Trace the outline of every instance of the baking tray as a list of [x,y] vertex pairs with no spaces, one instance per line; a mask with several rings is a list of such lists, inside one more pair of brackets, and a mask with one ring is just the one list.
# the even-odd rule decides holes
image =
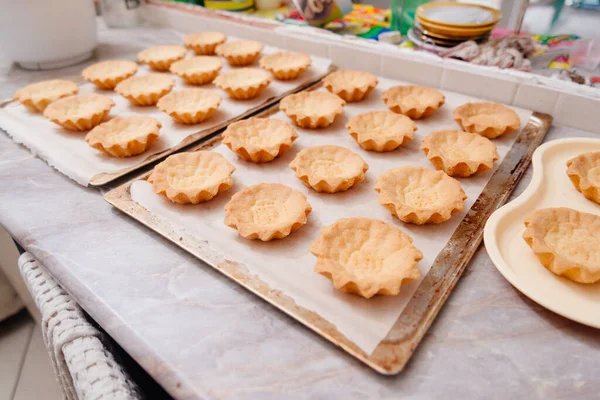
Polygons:
[[[450,240],[435,260],[430,270],[385,338],[381,340],[372,353],[368,354],[347,338],[331,323],[311,310],[298,306],[292,298],[278,290],[274,290],[266,283],[250,273],[243,264],[224,259],[207,241],[201,240],[174,225],[166,219],[150,212],[132,199],[130,188],[135,181],[147,179],[151,172],[147,172],[112,190],[105,195],[105,200],[118,209],[208,264],[228,277],[344,350],[381,374],[390,375],[399,373],[407,363],[481,242],[485,223],[494,210],[504,203],[529,165],[532,153],[542,141],[552,122],[551,115],[534,112],[478,198],[455,230]],[[208,149],[220,143],[221,133],[207,141],[194,147],[188,151]],[[256,115],[260,117],[268,117],[278,111],[278,106],[274,106]],[[319,83],[309,89],[318,88]]]
[[560,315],[580,323],[600,329],[600,283],[592,284],[580,284],[555,275],[543,266],[522,238],[525,217],[533,210],[551,207],[568,207],[579,211],[599,215],[600,206],[586,198],[575,189],[566,172],[566,161],[578,155],[593,151],[600,151],[600,139],[586,138],[570,138],[547,142],[535,151],[532,162],[533,176],[528,188],[517,198],[499,209],[489,218],[484,231],[484,237],[486,249],[492,261],[501,274],[516,288],[528,297],[542,306]]
[[153,154],[149,156],[137,165],[111,173],[101,173],[93,177],[89,184],[92,186],[101,186],[111,182],[133,171],[176,152],[227,127],[231,123],[248,117],[267,107],[269,107],[283,98],[293,93],[304,90],[319,81],[325,76],[338,69],[332,64],[325,73],[318,76],[313,80],[300,85],[293,89],[278,96],[266,99],[264,103],[218,125],[211,128],[199,131],[188,136],[175,146],[162,152]]
[[[279,95],[267,98],[260,104],[215,126],[201,130],[188,135],[176,145],[157,153],[152,154],[142,159],[137,163],[131,166],[111,172],[98,173],[89,180],[89,186],[102,186],[111,182],[140,168],[148,165],[178,151],[215,133],[225,128],[231,123],[248,117],[272,105],[288,95],[305,89],[320,81],[324,77],[338,68],[332,64],[325,72],[318,74],[312,79],[297,86],[290,90]],[[3,108],[17,100],[12,98],[0,102],[0,108]],[[94,88],[94,93],[103,93]]]

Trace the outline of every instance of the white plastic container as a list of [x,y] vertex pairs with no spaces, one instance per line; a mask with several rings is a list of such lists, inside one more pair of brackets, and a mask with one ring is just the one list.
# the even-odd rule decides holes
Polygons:
[[95,12],[93,0],[20,0],[18,1],[4,1],[0,11],[0,47],[5,55],[23,68],[37,70],[59,68],[78,63],[91,57],[97,42]]
[[100,8],[102,16],[109,27],[114,28],[128,28],[140,25],[141,21],[139,11],[141,6],[142,0],[100,0]]
[[586,39],[581,39],[574,42],[569,51],[569,60],[571,64],[580,67],[589,71],[595,70],[600,64],[600,38],[588,38]]

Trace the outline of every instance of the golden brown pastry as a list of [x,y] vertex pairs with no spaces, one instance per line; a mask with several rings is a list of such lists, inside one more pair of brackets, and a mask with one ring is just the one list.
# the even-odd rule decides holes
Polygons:
[[478,135],[456,130],[445,130],[433,132],[424,138],[422,144],[421,148],[436,169],[442,170],[451,176],[460,177],[468,177],[475,174],[481,173],[493,168],[494,161],[498,160],[499,156],[495,145],[488,139]]
[[183,204],[196,204],[208,201],[231,187],[233,183],[231,176],[236,168],[218,153],[210,151],[196,151],[179,153],[169,156],[166,160],[155,166],[148,180],[153,186],[154,192],[165,196],[174,203]]
[[98,88],[106,90],[113,90],[118,83],[134,75],[138,71],[138,66],[135,62],[123,60],[108,60],[91,65],[82,71],[82,76],[85,80],[95,84]]
[[88,130],[101,123],[106,117],[111,109],[115,104],[113,100],[108,97],[96,94],[83,94],[79,95],[75,95],[63,98],[52,103],[45,108],[43,116],[60,126],[66,129],[77,131]]
[[519,129],[520,125],[520,120],[518,116],[512,109],[496,103],[481,102],[479,103],[467,103],[455,109],[453,113],[454,119],[466,132],[475,133],[491,139],[513,132]]
[[170,66],[175,62],[184,58],[187,52],[187,49],[181,46],[175,45],[160,45],[143,50],[138,55],[138,60],[142,63],[146,64],[155,71],[169,71]]
[[189,34],[184,37],[184,45],[188,48],[192,50],[198,55],[211,55],[215,54],[215,50],[218,45],[225,42],[227,38],[226,35],[220,32],[201,32],[197,33]]
[[159,99],[157,106],[160,110],[171,116],[175,121],[186,124],[198,124],[210,118],[214,115],[222,101],[222,98],[212,90],[192,88],[194,89],[185,89],[172,92]]
[[577,190],[583,194],[585,198],[600,204],[600,152],[591,152],[582,154],[567,161],[567,173],[571,181]]
[[194,85],[202,85],[212,82],[217,76],[222,67],[222,63],[219,58],[210,56],[198,56],[190,58],[183,59],[172,64],[170,68],[171,72],[181,77],[186,83]]
[[48,105],[53,102],[62,98],[76,94],[78,91],[78,85],[71,81],[59,79],[49,80],[34,83],[26,86],[16,91],[15,97],[18,101],[30,110],[34,112],[43,112]]
[[247,239],[258,239],[262,241],[267,241],[284,238],[296,231],[306,224],[308,215],[312,209],[303,194],[284,185],[273,183],[263,183],[247,187],[233,195],[225,207],[225,224],[237,230],[240,235]]
[[128,157],[140,154],[146,151],[158,138],[161,125],[156,119],[147,116],[131,115],[133,116],[118,117],[114,118],[95,127],[85,137],[86,142],[92,147],[108,155],[115,157]]
[[600,281],[600,219],[597,215],[580,212],[569,208],[547,208],[533,211],[526,218],[524,223],[526,227],[523,237],[541,263],[553,273],[578,283],[592,283]]
[[436,171],[421,167],[406,166],[390,170],[380,176],[376,181],[375,190],[380,193],[378,201],[394,215],[404,222],[420,225],[431,223],[439,223],[449,220],[452,214],[463,210],[466,195],[458,181],[441,171]]
[[400,292],[402,285],[412,282],[420,278],[420,272],[417,266],[418,261],[423,258],[422,254],[412,243],[412,239],[402,231],[382,221],[364,218],[344,218],[323,229],[318,239],[311,245],[310,250],[317,258],[315,271],[331,280],[335,288],[344,292],[356,294],[365,298],[370,298],[375,295],[396,295]]
[[348,149],[343,147],[332,145],[309,147],[299,152],[290,164],[290,168],[295,171],[296,177],[302,181],[305,185],[319,192],[334,193],[347,190],[356,185],[364,180],[365,173],[368,169],[368,165],[360,156]]
[[215,50],[216,54],[223,57],[233,66],[246,66],[252,64],[258,57],[263,49],[264,45],[260,42],[249,40],[237,40],[239,41],[226,42],[218,45]]
[[230,124],[223,134],[222,143],[224,144],[241,158],[247,161],[258,163],[268,162],[280,156],[289,150],[298,136],[294,129],[284,121],[266,118],[250,118]]
[[166,74],[151,73],[150,74],[135,76],[127,79],[121,82],[115,87],[115,91],[130,101],[133,105],[146,106],[155,105],[161,97],[170,92],[175,84],[174,79]]
[[391,111],[405,115],[413,119],[419,119],[427,117],[431,115],[445,103],[445,96],[440,92],[432,88],[424,86],[397,86],[389,89],[384,92],[382,98],[386,105]]
[[336,118],[343,113],[343,108],[345,101],[333,94],[321,91],[305,91],[299,93],[293,94],[286,97],[280,102],[280,108],[298,127],[314,129],[326,127],[333,123]]
[[266,71],[255,68],[240,68],[220,75],[214,80],[214,84],[226,92],[230,97],[241,100],[248,100],[256,97],[271,83],[271,75]]
[[362,101],[375,88],[378,83],[378,80],[376,76],[368,72],[351,70],[338,70],[326,76],[323,80],[324,87],[329,91],[339,96],[347,102],[355,102]]
[[362,147],[367,150],[379,152],[384,152],[391,151],[405,144],[414,138],[414,133],[417,129],[416,124],[409,118],[403,115],[390,112],[380,111],[371,111],[352,117],[346,126],[350,134],[357,142]]
[[275,78],[279,80],[291,80],[296,78],[309,68],[312,62],[310,56],[302,53],[280,52],[264,56],[259,61],[260,67],[267,70],[272,73]]

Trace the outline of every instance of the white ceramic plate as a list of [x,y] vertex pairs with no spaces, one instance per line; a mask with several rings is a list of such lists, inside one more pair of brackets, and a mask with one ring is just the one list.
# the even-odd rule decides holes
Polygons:
[[553,274],[540,263],[522,237],[525,217],[532,210],[550,207],[567,207],[580,211],[600,215],[600,205],[586,199],[574,187],[566,173],[566,162],[579,154],[594,151],[600,151],[600,139],[573,138],[551,141],[539,147],[533,155],[533,176],[530,185],[518,198],[497,210],[488,220],[484,233],[484,240],[487,252],[501,274],[521,292],[542,306],[567,318],[600,329],[600,283],[592,284],[579,284]]
[[477,5],[470,6],[461,4],[461,6],[452,5],[428,8],[424,8],[422,12],[423,17],[434,22],[456,25],[465,25],[490,23],[495,20],[495,15],[492,11],[478,7]]
[[433,43],[427,43],[420,38],[414,33],[413,28],[410,28],[407,33],[407,36],[409,40],[418,46],[426,50],[438,53],[439,52],[447,51],[450,48],[448,47],[439,46]]

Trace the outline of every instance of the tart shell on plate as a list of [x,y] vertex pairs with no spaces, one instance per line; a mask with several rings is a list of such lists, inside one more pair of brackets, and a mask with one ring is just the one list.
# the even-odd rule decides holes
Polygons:
[[565,171],[565,163],[579,154],[592,151],[600,151],[600,140],[587,138],[570,138],[549,141],[536,149],[532,159],[533,176],[529,185],[517,198],[495,211],[487,221],[484,233],[485,246],[491,260],[498,270],[515,288],[540,305],[560,315],[583,324],[600,329],[600,310],[598,306],[600,299],[600,282],[592,284],[578,283],[556,275],[542,265],[538,258],[522,237],[526,229],[524,223],[526,216],[534,210],[549,208],[566,207],[582,212],[598,216],[598,205],[585,199],[573,187]]

